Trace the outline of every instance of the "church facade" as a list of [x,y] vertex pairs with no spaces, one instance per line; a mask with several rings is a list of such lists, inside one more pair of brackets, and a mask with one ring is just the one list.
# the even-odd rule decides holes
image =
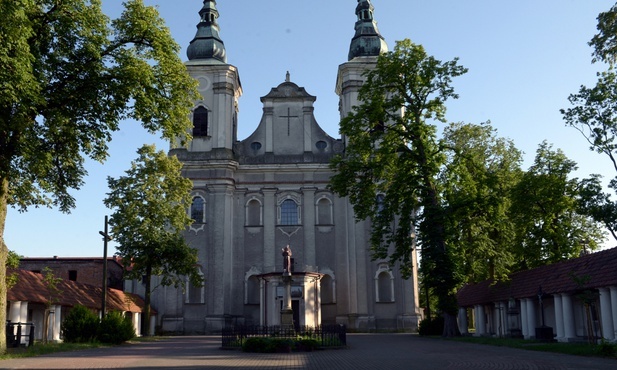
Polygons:
[[[288,263],[292,274],[292,304],[295,325],[345,324],[351,330],[365,331],[376,330],[416,331],[421,315],[418,302],[417,274],[406,280],[401,278],[397,267],[380,260],[373,261],[369,249],[370,220],[358,221],[348,200],[337,196],[327,188],[333,172],[328,165],[332,157],[344,153],[345,139],[332,138],[317,123],[313,114],[315,97],[287,78],[262,98],[263,114],[256,130],[246,139],[237,141],[238,105],[242,90],[238,69],[227,62],[227,52],[219,33],[217,2],[205,0],[201,10],[197,33],[187,50],[188,58],[186,65],[190,75],[198,81],[202,100],[196,101],[192,114],[193,138],[187,147],[170,151],[182,161],[184,175],[193,181],[193,202],[190,213],[194,223],[185,234],[187,242],[198,251],[205,286],[180,289],[161,287],[154,291],[152,304],[158,313],[156,326],[166,333],[211,333],[231,324],[264,325],[279,325],[283,298],[282,274]],[[388,50],[373,18],[373,6],[369,0],[358,0],[356,33],[351,42],[349,60],[339,66],[336,90],[340,98],[340,115],[345,117],[357,103],[357,92],[363,81],[362,73],[375,65],[378,54]],[[288,245],[292,254],[286,264],[282,251]]]

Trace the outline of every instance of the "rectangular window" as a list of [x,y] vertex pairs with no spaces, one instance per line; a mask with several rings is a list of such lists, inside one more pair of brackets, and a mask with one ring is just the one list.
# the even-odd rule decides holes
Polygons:
[[291,199],[287,199],[282,203],[280,207],[281,213],[281,220],[280,225],[298,225],[298,207],[296,203]]

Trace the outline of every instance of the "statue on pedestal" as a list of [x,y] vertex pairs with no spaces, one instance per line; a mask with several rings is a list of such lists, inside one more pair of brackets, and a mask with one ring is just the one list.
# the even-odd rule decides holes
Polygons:
[[286,247],[282,249],[283,261],[283,266],[284,268],[283,273],[286,274],[291,274],[291,259],[292,253],[289,245],[286,246]]

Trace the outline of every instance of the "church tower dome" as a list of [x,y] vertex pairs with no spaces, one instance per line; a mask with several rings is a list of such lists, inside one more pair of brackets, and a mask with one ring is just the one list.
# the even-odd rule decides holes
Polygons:
[[374,19],[374,7],[370,0],[358,0],[358,4],[356,8],[356,12],[358,19],[355,25],[355,35],[352,40],[349,53],[348,60],[352,60],[356,57],[373,56],[377,56],[388,51],[387,45],[384,39],[379,32],[376,21]]
[[197,32],[187,49],[187,55],[189,60],[216,60],[227,64],[226,50],[223,42],[219,35],[219,27],[217,21],[219,14],[216,8],[216,0],[204,0],[204,4],[199,13],[201,19],[197,27]]

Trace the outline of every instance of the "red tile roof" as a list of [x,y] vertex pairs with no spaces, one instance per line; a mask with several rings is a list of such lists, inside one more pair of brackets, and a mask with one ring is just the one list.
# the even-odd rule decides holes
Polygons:
[[[20,269],[8,269],[7,274],[15,272],[18,274],[18,279],[16,284],[7,291],[7,301],[25,301],[45,304],[49,301],[50,295],[50,291],[44,281],[44,278],[42,274]],[[54,304],[65,306],[70,306],[81,305],[95,309],[100,309],[102,296],[102,288],[72,281],[60,280],[57,285],[60,292],[54,299]],[[120,290],[108,288],[106,304],[107,310],[137,312],[141,312],[145,306],[143,299],[134,294],[124,292]]]
[[474,284],[469,284],[460,289],[457,294],[458,302],[460,307],[467,307],[475,305],[501,301],[506,301],[511,298],[515,299],[536,297],[541,286],[543,293],[549,294],[562,293],[572,293],[584,289],[617,286],[617,247],[573,259],[512,274],[510,280],[496,283],[489,280]]

